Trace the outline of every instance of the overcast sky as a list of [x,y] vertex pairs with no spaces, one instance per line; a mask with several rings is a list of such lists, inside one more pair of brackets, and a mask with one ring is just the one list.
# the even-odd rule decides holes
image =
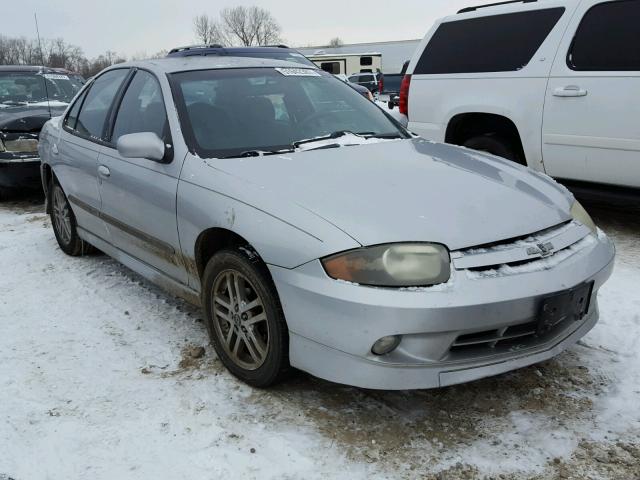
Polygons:
[[352,43],[422,38],[435,19],[455,12],[464,6],[487,3],[489,0],[404,0],[397,2],[386,0],[347,1],[343,0],[318,0],[310,2],[299,0],[264,0],[252,2],[197,0],[19,0],[0,0],[2,22],[1,35],[35,37],[34,12],[38,15],[41,37],[46,38],[62,37],[68,42],[82,47],[87,56],[93,57],[110,49],[128,56],[143,52],[150,53],[196,42],[192,25],[194,16],[203,13],[214,15],[225,6],[258,5],[271,11],[282,27],[283,40],[293,46],[323,45],[337,35],[346,43]]

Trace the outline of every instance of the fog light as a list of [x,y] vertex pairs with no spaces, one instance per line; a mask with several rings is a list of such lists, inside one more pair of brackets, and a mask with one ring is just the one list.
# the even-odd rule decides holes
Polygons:
[[397,348],[401,340],[401,336],[397,335],[392,336],[388,336],[380,338],[379,340],[375,342],[372,348],[372,353],[379,356],[384,355],[390,353]]

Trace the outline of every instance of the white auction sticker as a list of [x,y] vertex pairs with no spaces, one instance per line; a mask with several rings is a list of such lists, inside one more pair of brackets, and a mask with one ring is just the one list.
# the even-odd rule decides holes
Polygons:
[[283,75],[288,76],[308,76],[318,77],[322,76],[313,69],[301,68],[276,68],[274,69]]
[[67,75],[59,74],[43,74],[44,78],[50,79],[53,80],[69,80],[69,78]]

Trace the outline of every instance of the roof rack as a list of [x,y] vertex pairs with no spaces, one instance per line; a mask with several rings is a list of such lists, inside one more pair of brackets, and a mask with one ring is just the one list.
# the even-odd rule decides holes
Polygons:
[[289,49],[290,47],[284,44],[276,44],[274,45],[266,45],[263,47],[278,48]]
[[491,7],[511,4],[520,3],[534,3],[539,0],[508,0],[510,1],[505,1],[488,4],[469,7],[464,8],[457,12],[459,14],[475,11],[479,9]]
[[173,53],[183,51],[196,50],[200,49],[213,48],[224,48],[224,46],[219,44],[211,44],[209,45],[195,45],[179,47],[173,49],[168,53]]

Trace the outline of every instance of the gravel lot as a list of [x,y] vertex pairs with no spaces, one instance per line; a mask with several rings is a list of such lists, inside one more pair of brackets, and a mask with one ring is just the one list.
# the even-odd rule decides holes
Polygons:
[[104,255],[68,258],[57,247],[41,198],[25,197],[0,204],[0,479],[24,480],[51,479],[184,479],[253,478],[259,479],[394,478],[454,479],[499,478],[640,479],[640,206],[609,208],[603,200],[586,203],[603,229],[614,238],[618,249],[616,272],[600,294],[602,321],[580,344],[551,361],[502,376],[440,390],[409,392],[374,392],[332,384],[301,374],[275,389],[261,392],[242,385],[224,370],[208,343],[200,311],[162,292]]

